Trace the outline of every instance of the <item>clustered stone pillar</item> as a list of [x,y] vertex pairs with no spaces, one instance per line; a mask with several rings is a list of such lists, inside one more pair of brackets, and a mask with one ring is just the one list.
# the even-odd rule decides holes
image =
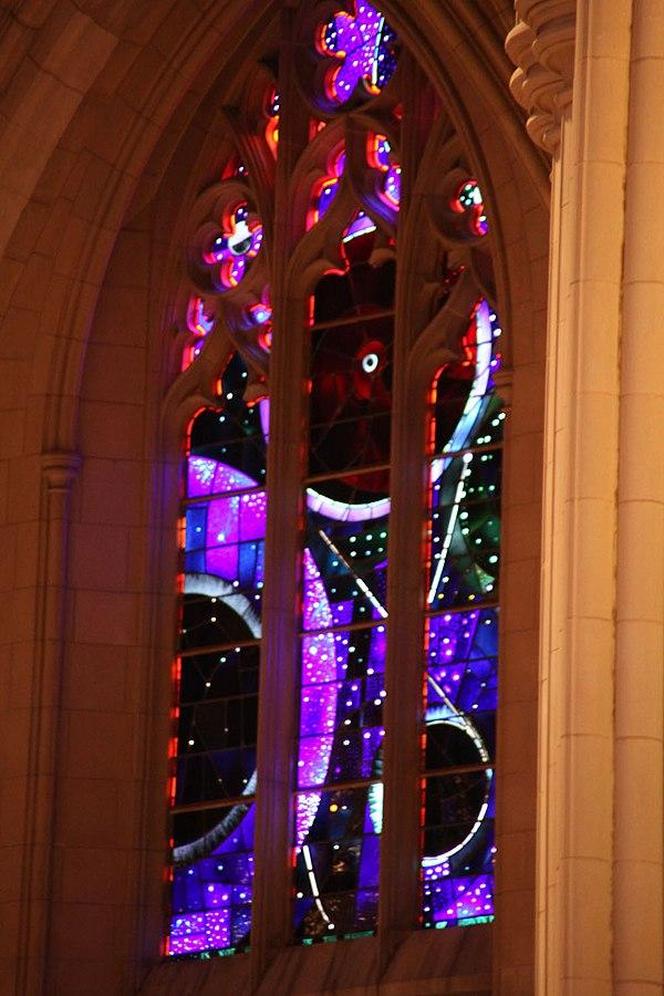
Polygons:
[[506,40],[508,53],[518,67],[512,79],[513,94],[529,113],[527,128],[534,141],[553,155],[547,375],[540,684],[537,993],[637,994],[662,991],[662,819],[664,700],[664,442],[662,438],[664,339],[657,321],[664,311],[664,244],[653,214],[664,179],[664,128],[660,120],[664,92],[664,12],[657,0],[612,0],[611,4],[565,0],[516,0],[517,24]]
[[662,373],[664,369],[664,233],[652,216],[664,193],[664,9],[660,0],[632,0],[630,91],[625,204],[625,230],[620,367],[619,471],[617,505],[615,767],[614,878],[614,993],[661,992],[664,987],[663,844],[662,784],[664,777],[663,727],[664,707],[664,392]]

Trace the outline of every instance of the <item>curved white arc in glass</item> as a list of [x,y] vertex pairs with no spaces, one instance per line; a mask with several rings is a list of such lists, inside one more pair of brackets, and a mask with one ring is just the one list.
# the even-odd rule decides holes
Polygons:
[[[458,711],[447,695],[442,687],[431,675],[427,675],[427,679],[443,701],[443,706],[432,711],[439,714],[433,718],[427,715],[427,725],[434,725],[439,724],[454,726],[463,731],[472,741],[477,749],[483,763],[487,763],[489,759],[489,754],[479,732],[469,718]],[[489,797],[493,773],[492,769],[486,769],[487,783],[484,799],[472,828],[462,841],[453,848],[438,855],[432,856],[423,856],[421,865],[425,868],[434,867],[447,861],[453,856],[461,851],[473,838],[481,828],[489,806]]]
[[443,701],[443,706],[428,710],[426,725],[434,725],[438,723],[455,726],[463,731],[472,741],[477,749],[483,763],[487,763],[489,759],[489,754],[483,741],[478,731],[470,719],[458,710],[451,701],[440,684],[429,673],[426,678]]
[[[235,612],[245,622],[253,637],[259,639],[261,635],[261,625],[260,621],[247,597],[235,591],[232,584],[214,575],[208,574],[195,574],[191,573],[185,575],[184,593],[204,595],[209,597],[216,598]],[[204,648],[200,653],[205,653]]]
[[308,877],[313,898],[322,918],[327,925],[329,929],[334,929],[334,925],[331,921],[323,905],[311,856],[309,845],[303,845],[302,850]]
[[489,796],[490,788],[493,776],[493,769],[487,769],[485,773],[487,777],[487,787],[484,800],[474,824],[470,831],[460,843],[450,850],[435,856],[424,856],[422,859],[422,867],[429,868],[444,863],[467,846],[481,828],[489,806]]
[[[217,599],[241,617],[253,636],[258,640],[261,635],[261,624],[249,600],[243,595],[235,591],[230,583],[214,575],[199,573],[185,574],[184,594],[203,595]],[[253,801],[235,806],[203,836],[173,849],[173,860],[176,865],[189,864],[200,858],[208,855],[243,821]],[[257,774],[255,769],[242,792],[242,796],[253,797],[256,791]]]
[[[478,306],[475,317],[476,325],[476,370],[473,384],[460,419],[450,439],[444,448],[444,452],[455,453],[463,449],[468,443],[469,438],[481,414],[491,369],[493,334],[489,317],[490,313],[488,303],[483,299]],[[431,482],[435,484],[451,461],[451,457],[438,457],[432,461],[431,474]]]
[[[217,598],[240,616],[256,639],[261,637],[261,624],[248,598],[234,589],[230,583],[213,574],[185,574],[185,594],[199,594]],[[196,854],[208,843],[217,846],[225,824],[230,819],[234,829],[236,817],[243,819],[251,804],[236,807],[203,837],[175,850],[174,855],[176,863],[186,860],[187,855]],[[316,815],[322,792],[318,791],[308,791],[300,796],[297,819],[298,846],[304,840]],[[307,547],[305,551],[305,562],[309,579],[315,586],[318,612],[331,622],[331,612],[320,574]],[[317,781],[322,781],[328,768],[332,745],[331,741],[323,740],[315,757],[308,760]],[[331,717],[336,713],[337,688],[332,681],[321,704],[321,710]],[[255,770],[242,794],[253,797],[256,790],[257,776]],[[323,639],[330,642],[330,659],[334,660],[333,636],[323,633]]]
[[341,501],[325,496],[310,487],[306,489],[308,507],[314,512],[322,514],[336,521],[363,521],[376,519],[388,515],[390,511],[391,501],[389,497],[378,499],[374,501],[356,504]]
[[[477,329],[476,345],[477,351],[476,371],[473,384],[460,419],[450,439],[445,447],[445,452],[456,453],[465,446],[481,414],[491,369],[493,334],[489,317],[490,311],[486,301],[482,300],[478,306],[475,318]],[[307,505],[313,511],[323,514],[336,521],[363,521],[375,519],[389,514],[392,500],[388,497],[365,503],[350,503],[330,498],[322,494],[312,487],[307,487]],[[450,462],[450,457],[440,457],[432,460],[431,483],[436,482]]]
[[455,528],[457,523],[461,502],[465,494],[464,482],[469,475],[469,465],[472,461],[473,453],[465,453],[463,457],[464,467],[460,474],[442,548],[439,558],[436,563],[436,570],[427,598],[427,604],[431,605],[434,601],[442,577]]

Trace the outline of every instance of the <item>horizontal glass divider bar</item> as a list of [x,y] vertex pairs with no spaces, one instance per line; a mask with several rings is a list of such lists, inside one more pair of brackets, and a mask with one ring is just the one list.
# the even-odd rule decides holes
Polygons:
[[[308,423],[310,447],[314,457],[324,442],[330,431],[345,428],[352,429],[357,427],[358,418],[354,415],[343,418],[338,416],[329,419]],[[355,474],[366,473],[367,464],[360,457],[353,462],[320,472],[328,476],[345,476],[351,473]],[[381,419],[388,423],[390,416],[384,412],[377,412],[372,414],[368,414],[363,417],[369,425],[374,426]],[[319,433],[321,437],[318,442],[313,439],[314,435]],[[369,469],[373,469],[372,465]]]
[[[231,586],[232,590],[226,594],[220,595],[206,595],[199,592],[186,592],[185,594],[189,595],[189,600],[190,604],[202,604],[206,602],[212,602],[213,605],[216,602],[222,602],[224,598],[231,594],[240,595],[247,597],[247,593],[256,593],[255,589],[249,587],[241,588],[232,588],[232,582],[228,582]],[[196,628],[201,625],[205,625],[212,620],[204,620],[203,622],[190,625],[186,631],[190,633]],[[220,575],[209,575],[218,579]],[[220,549],[218,547],[212,549]]]
[[176,762],[185,761],[191,759],[199,759],[209,757],[213,755],[226,754],[234,752],[246,752],[251,751],[255,752],[257,746],[255,741],[251,743],[238,744],[234,746],[227,746],[209,747],[201,745],[195,749],[190,748],[188,751],[183,751],[175,754],[173,760]]
[[351,325],[355,324],[359,321],[376,321],[390,317],[394,317],[395,313],[394,308],[369,313],[359,314],[322,322],[314,323],[309,326],[309,331],[315,331]]
[[360,621],[338,626],[333,626],[320,629],[304,630],[299,632],[299,637],[302,638],[327,634],[334,634],[346,632],[353,632],[365,629],[369,630],[381,626],[385,626],[387,618],[379,620]]
[[[178,652],[176,656],[183,658],[233,651],[238,647],[242,649],[254,647],[260,647],[261,639],[250,639],[184,649]],[[346,624],[319,629],[303,630],[298,633],[300,638],[339,633],[373,629],[387,624],[388,618],[379,620],[359,621]],[[499,602],[494,600],[477,603],[471,603],[461,606],[446,607],[425,613],[425,619],[441,617],[447,615],[456,615],[476,611],[487,611],[499,608]]]
[[215,705],[221,703],[235,704],[239,702],[251,700],[258,696],[258,691],[254,692],[241,692],[233,694],[217,696],[208,698],[200,698],[188,700],[182,699],[179,704],[181,708],[188,707],[190,708],[202,705]]
[[372,785],[383,783],[383,778],[372,778],[370,779],[360,779],[334,783],[326,783],[322,785],[313,784],[297,788],[293,793],[294,797],[306,792],[319,792],[342,791],[360,788],[370,787]]
[[453,776],[461,774],[467,774],[478,773],[495,769],[495,763],[483,762],[482,763],[452,766],[444,768],[433,769],[422,772],[420,778],[427,779],[434,777],[440,777]]
[[[248,495],[257,495],[266,493],[266,485],[247,488],[241,488],[220,492],[216,492],[199,496],[184,497],[180,506],[184,509],[193,505],[203,504],[209,501],[224,498],[230,498]],[[201,457],[201,459],[213,459],[211,458]]]
[[428,457],[429,461],[437,460],[445,458],[456,459],[468,453],[473,454],[481,453],[498,452],[504,449],[503,441],[494,443],[463,447],[457,450],[449,451],[437,451]]
[[497,609],[501,606],[498,600],[493,600],[477,603],[476,602],[465,604],[462,606],[450,606],[425,612],[425,619],[438,618],[447,615],[456,615],[476,611],[480,611]]
[[237,648],[243,649],[254,647],[260,647],[261,640],[253,638],[249,640],[238,640],[228,643],[215,644],[196,648],[189,648],[180,650],[176,656],[182,658],[186,658],[213,653],[219,653],[227,651],[233,651]]
[[[303,630],[298,633],[300,638],[329,634],[334,634],[375,628],[387,625],[389,617],[379,620],[359,621],[337,626],[328,627],[320,629]],[[463,606],[448,607],[431,611],[425,613],[424,619],[441,617],[445,615],[453,615],[477,611],[489,610],[499,608],[499,604],[497,600],[478,603],[469,603]]]
[[[346,790],[369,787],[378,784],[384,784],[390,780],[382,778],[359,779],[336,783],[314,784],[299,787],[293,792],[294,796],[307,792],[327,792],[339,790]],[[427,771],[417,776],[419,778],[439,777],[441,775],[454,775],[479,772],[495,769],[491,763],[465,765]]]
[[[453,506],[457,504],[467,511],[476,511],[484,508],[488,510],[495,509],[497,515],[499,514],[501,498],[500,493],[497,489],[493,492],[488,492],[488,485],[482,485],[483,493],[478,493],[470,494],[466,492],[456,500],[440,502],[430,507],[429,512],[451,512]],[[462,527],[464,524],[463,520],[458,524]],[[430,524],[429,529],[433,528]]]
[[212,811],[220,809],[229,809],[238,805],[251,804],[257,799],[255,795],[240,796],[229,797],[222,800],[214,800],[175,805],[171,807],[170,812],[172,816],[189,813]]
[[[351,474],[354,476],[359,476],[371,474],[378,471],[389,470],[391,465],[388,461],[380,464],[374,464],[357,468],[350,467],[340,471],[312,475],[306,478],[303,483],[304,487],[317,483],[323,483],[329,481],[341,480]],[[355,419],[347,421],[357,421]],[[336,425],[341,424],[336,421]]]

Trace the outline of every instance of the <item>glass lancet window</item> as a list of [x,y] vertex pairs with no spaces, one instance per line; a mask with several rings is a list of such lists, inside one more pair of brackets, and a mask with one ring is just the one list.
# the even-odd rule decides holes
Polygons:
[[260,404],[250,409],[243,399],[248,373],[239,355],[232,356],[220,382],[219,409],[203,409],[192,421],[188,435],[183,526],[180,658],[178,662],[179,705],[176,714],[177,731],[173,747],[173,890],[169,953],[188,954],[202,951],[240,949],[248,943],[251,915],[257,716],[266,507],[266,494],[261,482],[265,474],[265,446]]
[[386,634],[386,592],[394,277],[394,262],[375,263],[376,225],[359,211],[343,233],[341,250],[345,269],[322,277],[313,296],[310,350],[309,473],[305,493],[307,510],[306,539],[302,568],[300,727],[296,813],[296,927],[300,938],[339,936],[375,929],[378,898],[379,838],[382,822],[382,719]]
[[499,362],[495,341],[500,332],[495,315],[485,300],[479,300],[459,347],[460,361],[446,365],[436,377],[432,392],[430,418],[431,440],[429,518],[429,560],[425,649],[425,746],[423,792],[423,925],[441,927],[480,922],[493,916],[495,710],[497,705],[498,601],[501,440],[504,415],[492,381]]
[[[239,80],[222,120],[237,130],[222,149],[193,205],[181,323],[185,336],[180,367],[196,412],[188,428],[181,521],[180,636],[171,756],[172,894],[168,952],[179,957],[228,954],[252,947],[261,926],[251,939],[254,869],[261,866],[262,800],[279,798],[285,825],[279,841],[284,879],[292,867],[292,892],[284,900],[290,941],[302,945],[377,932],[381,850],[389,852],[390,771],[386,768],[386,678],[399,673],[397,622],[387,614],[400,566],[390,552],[390,536],[408,537],[427,590],[410,583],[409,633],[421,643],[410,657],[423,682],[411,687],[413,752],[410,863],[422,897],[416,926],[449,927],[481,923],[493,917],[495,719],[497,689],[501,432],[504,416],[494,385],[499,358],[488,206],[443,101],[417,68],[423,90],[416,98],[401,78],[401,43],[381,12],[364,0],[320,1],[297,6],[284,45],[273,28],[250,74]],[[256,756],[267,709],[277,727],[282,720],[287,715],[275,754],[284,785],[262,784]],[[290,563],[266,564],[265,548],[285,521]],[[422,341],[429,363],[417,383],[431,384],[428,410],[409,380]],[[268,428],[287,468],[271,466],[270,505],[265,487]],[[397,505],[401,479],[420,488],[410,510]],[[260,647],[264,634],[275,635],[279,611],[293,629]],[[259,703],[260,671],[277,699]],[[282,425],[302,427],[299,454]],[[427,444],[405,451],[413,424]],[[260,611],[266,586],[284,595]],[[223,365],[214,400],[209,384]],[[423,518],[427,529],[427,556],[422,556]],[[422,839],[414,839],[420,802]],[[285,667],[282,645],[294,648]],[[291,676],[277,692],[283,668]]]

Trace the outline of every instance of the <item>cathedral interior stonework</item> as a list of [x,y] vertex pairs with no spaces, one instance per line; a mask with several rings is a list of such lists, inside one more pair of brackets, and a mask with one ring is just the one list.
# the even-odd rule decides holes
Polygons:
[[0,925],[0,996],[214,996],[415,996],[440,995],[644,996],[664,991],[664,243],[657,206],[664,179],[664,8],[655,0],[260,0],[5,0],[0,7],[0,606]]

